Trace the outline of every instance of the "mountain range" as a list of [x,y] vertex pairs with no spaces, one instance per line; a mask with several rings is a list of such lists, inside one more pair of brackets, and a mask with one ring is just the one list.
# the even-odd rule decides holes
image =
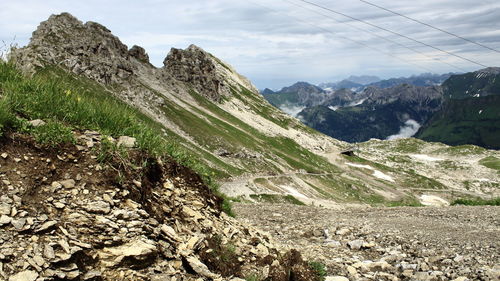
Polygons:
[[402,84],[409,84],[417,86],[428,86],[439,85],[455,73],[439,74],[423,73],[418,75],[414,75],[409,77],[401,77],[397,78],[381,79],[375,76],[361,75],[363,76],[350,76],[349,78],[336,82],[320,83],[318,86],[326,90],[339,90],[344,88],[354,91],[361,91],[367,87],[374,86],[380,88],[388,88]]
[[301,82],[301,99],[293,99],[298,83],[291,87],[286,87],[279,91],[262,93],[273,105],[297,117],[309,126],[335,138],[350,142],[360,142],[375,138],[381,139],[414,136],[431,141],[437,141],[453,145],[474,144],[489,148],[500,148],[498,125],[499,116],[493,108],[499,106],[495,96],[498,95],[498,68],[488,68],[480,71],[463,74],[448,74],[438,75],[424,74],[407,78],[401,78],[378,81],[358,88],[333,90],[329,88],[320,92],[317,86],[311,96],[315,102],[310,102],[307,96],[307,91],[312,85],[306,86],[306,82]]

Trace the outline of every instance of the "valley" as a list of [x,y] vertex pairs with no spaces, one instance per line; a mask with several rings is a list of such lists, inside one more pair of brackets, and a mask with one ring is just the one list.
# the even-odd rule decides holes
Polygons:
[[264,97],[273,105],[298,118],[306,125],[334,138],[353,143],[367,141],[372,138],[383,139],[414,136],[420,139],[452,145],[472,144],[497,150],[499,141],[498,126],[499,114],[497,109],[499,106],[497,81],[499,70],[493,67],[465,74],[450,74],[436,75],[424,74],[413,77],[383,80],[366,84],[346,85],[345,80],[338,83],[321,83],[322,88],[304,82],[300,82],[276,92],[270,91],[263,92]]

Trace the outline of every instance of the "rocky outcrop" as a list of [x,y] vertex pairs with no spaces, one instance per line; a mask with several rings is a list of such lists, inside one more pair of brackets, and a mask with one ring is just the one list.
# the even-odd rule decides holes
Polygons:
[[83,75],[104,84],[118,83],[134,74],[138,62],[147,62],[147,56],[142,48],[136,47],[129,51],[125,45],[105,27],[95,22],[83,23],[68,13],[63,13],[59,15],[52,15],[48,20],[41,23],[33,34],[30,42],[27,47],[15,50],[11,54],[11,58],[23,69],[29,73],[33,73],[37,67],[42,67],[46,65],[60,65],[79,75]]
[[216,71],[217,66],[215,60],[207,53],[195,45],[191,45],[185,50],[172,48],[170,52],[163,62],[166,71],[172,75],[175,79],[194,85],[197,91],[204,94],[209,99],[219,102],[221,99],[221,94],[230,95],[229,90],[225,85],[224,80],[217,76]]
[[[59,15],[52,15],[48,20],[41,23],[33,34],[29,44],[25,48],[16,49],[11,52],[10,57],[21,68],[27,73],[34,73],[36,69],[50,65],[62,66],[75,74],[82,75],[106,85],[120,84],[121,87],[134,91],[137,86],[153,79],[158,83],[171,84],[173,79],[185,83],[202,95],[213,101],[220,102],[223,96],[231,96],[231,88],[239,89],[243,86],[254,93],[258,92],[251,82],[235,72],[232,68],[195,45],[191,45],[186,50],[172,49],[165,59],[163,68],[156,68],[150,64],[148,56],[144,48],[135,45],[130,49],[124,44],[105,27],[94,22],[83,23],[69,13],[63,13]],[[154,96],[153,92],[148,94],[150,96]]]

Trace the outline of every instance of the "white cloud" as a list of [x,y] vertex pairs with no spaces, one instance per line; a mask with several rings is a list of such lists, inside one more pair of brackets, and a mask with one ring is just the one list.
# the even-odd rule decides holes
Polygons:
[[405,122],[404,126],[401,127],[399,133],[391,136],[387,137],[387,140],[392,140],[404,138],[408,138],[416,134],[420,128],[421,126],[419,123],[414,120],[410,119]]
[[[249,76],[258,87],[279,88],[300,80],[316,83],[335,80],[353,75],[371,74],[384,78],[417,74],[427,70],[403,62],[347,40],[352,39],[418,64],[437,73],[458,71],[448,65],[412,52],[357,29],[362,28],[410,47],[468,70],[477,70],[478,66],[373,28],[318,9],[313,12],[282,1],[185,0],[107,1],[90,0],[82,1],[46,0],[18,0],[14,1],[0,1],[0,40],[11,42],[15,35],[19,44],[25,45],[37,25],[51,14],[68,11],[83,21],[97,21],[108,27],[128,45],[141,45],[149,52],[153,64],[160,66],[171,47],[186,47],[193,42],[231,64],[244,75]],[[472,8],[469,0],[444,0],[400,1],[376,0],[377,4],[485,44],[500,50],[500,2],[493,0],[485,0],[475,3]],[[417,39],[488,65],[500,65],[500,56],[495,53],[364,4],[360,1],[342,0],[337,1],[313,0],[317,3],[398,32],[409,35]],[[303,6],[305,4],[296,0],[287,0]],[[351,25],[341,24],[336,21],[346,21]]]
[[306,107],[300,106],[287,105],[283,105],[279,108],[284,112],[291,116],[295,117]]

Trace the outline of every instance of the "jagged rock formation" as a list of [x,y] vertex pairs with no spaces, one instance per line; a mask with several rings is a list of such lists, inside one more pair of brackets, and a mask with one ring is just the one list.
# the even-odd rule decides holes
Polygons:
[[[11,58],[28,73],[33,73],[37,67],[43,67],[48,64],[55,65],[61,65],[78,75],[83,75],[98,82],[109,85],[119,84],[123,86],[126,82],[131,87],[137,86],[137,82],[142,82],[139,77],[146,75],[157,76],[162,83],[172,83],[172,79],[188,83],[205,96],[214,101],[220,101],[221,97],[231,95],[230,86],[239,87],[238,83],[252,90],[256,89],[246,78],[234,74],[233,70],[222,62],[196,46],[192,45],[185,50],[172,49],[163,62],[165,67],[157,69],[149,63],[149,58],[144,49],[138,46],[133,46],[130,50],[115,36],[106,27],[94,22],[83,23],[68,13],[63,13],[59,15],[53,15],[46,21],[42,22],[34,33],[31,40],[27,47],[12,51]],[[226,76],[231,76],[235,81],[229,81]]]
[[163,62],[166,70],[176,79],[185,82],[195,85],[197,91],[204,93],[210,99],[214,101],[220,102],[221,98],[221,94],[226,96],[230,95],[229,88],[224,85],[224,80],[216,75],[216,62],[204,51],[195,45],[191,45],[185,50],[177,49],[173,48]]
[[[76,74],[83,75],[105,84],[117,83],[130,77],[134,72],[135,68],[127,47],[105,27],[95,22],[83,23],[68,13],[63,13],[59,15],[53,15],[46,21],[42,22],[34,33],[26,50],[14,50],[11,55],[18,65],[28,72],[33,73],[37,67],[42,67],[46,64],[62,65]],[[133,48],[132,53],[138,50]]]

